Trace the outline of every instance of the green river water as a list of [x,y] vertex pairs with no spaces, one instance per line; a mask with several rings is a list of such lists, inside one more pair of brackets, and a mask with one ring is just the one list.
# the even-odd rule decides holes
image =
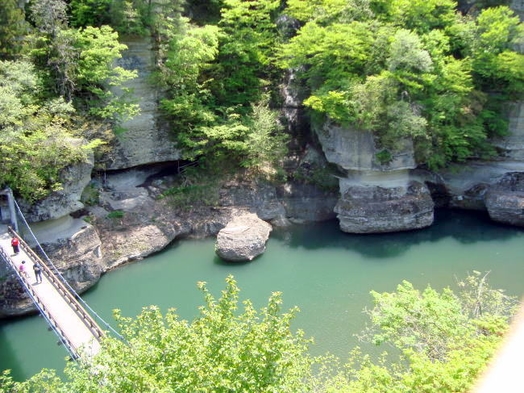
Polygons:
[[[421,289],[429,285],[437,289],[447,286],[454,287],[456,278],[464,278],[471,270],[491,271],[489,281],[493,287],[506,289],[509,295],[524,296],[524,229],[493,224],[485,215],[464,212],[445,211],[437,213],[435,225],[424,230],[386,235],[351,235],[340,232],[336,221],[293,227],[289,229],[273,231],[264,254],[250,263],[233,264],[222,262],[214,253],[214,239],[178,241],[162,252],[137,263],[132,263],[107,274],[82,298],[107,321],[112,322],[111,311],[117,307],[127,316],[136,316],[145,305],[157,304],[163,311],[174,306],[182,319],[193,319],[204,299],[196,287],[197,281],[206,281],[212,293],[218,296],[225,285],[225,276],[233,274],[241,290],[241,299],[251,299],[257,308],[265,306],[272,291],[282,291],[285,310],[297,305],[301,310],[293,325],[316,339],[312,351],[316,354],[330,352],[345,358],[350,349],[359,344],[354,335],[361,330],[366,322],[362,310],[371,303],[370,291],[393,291],[402,280],[408,280]],[[16,379],[22,380],[44,368],[64,369],[66,350],[56,344],[57,339],[47,328],[41,317],[28,317],[20,319],[0,322],[0,371],[9,368]]]

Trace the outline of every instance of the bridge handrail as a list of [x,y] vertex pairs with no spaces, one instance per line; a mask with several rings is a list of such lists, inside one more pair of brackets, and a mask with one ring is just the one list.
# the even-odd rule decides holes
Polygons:
[[0,255],[11,267],[15,273],[33,302],[41,314],[47,321],[49,326],[50,326],[69,353],[71,358],[74,359],[78,358],[78,354],[73,350],[70,339],[67,336],[59,326],[50,313],[46,310],[45,306],[37,295],[25,276],[20,272],[13,261],[3,248],[4,247],[0,247]]
[[76,314],[81,317],[84,323],[97,339],[99,339],[105,335],[94,319],[89,315],[77,300],[77,294],[72,294],[71,292],[54,273],[28,245],[19,234],[18,234],[10,227],[8,227],[8,231],[12,236],[16,236],[20,241],[20,246],[33,260],[38,262],[42,266],[43,272],[51,283],[56,289],[68,302]]
[[17,211],[35,242],[42,254],[45,258],[49,267],[52,267],[56,273],[57,277],[61,279],[63,284],[69,289],[71,293],[75,294],[79,302],[83,305],[85,309],[89,311],[91,315],[98,319],[110,331],[117,337],[124,342],[128,341],[120,334],[106,321],[93,309],[89,305],[85,300],[80,297],[67,281],[49,258],[43,249],[28,223],[27,222],[20,207],[14,198],[13,199],[14,204]]

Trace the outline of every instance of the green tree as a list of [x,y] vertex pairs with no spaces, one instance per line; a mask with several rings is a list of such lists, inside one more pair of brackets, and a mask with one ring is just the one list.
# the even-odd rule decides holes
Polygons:
[[463,161],[470,158],[490,158],[496,153],[489,142],[490,137],[503,135],[507,126],[503,119],[501,103],[519,96],[523,91],[523,55],[515,51],[516,43],[522,40],[522,25],[507,7],[490,8],[482,11],[476,19],[458,17],[455,11],[455,2],[448,0],[396,0],[388,2],[380,0],[359,2],[359,12],[351,16],[345,10],[343,2],[335,0],[318,0],[311,2],[289,1],[285,11],[299,18],[303,24],[295,36],[281,47],[279,54],[281,68],[294,68],[310,90],[304,104],[310,109],[313,122],[323,122],[328,118],[340,124],[374,134],[379,147],[391,152],[398,148],[398,141],[407,138],[413,139],[417,162],[435,169],[454,161]]
[[116,0],[111,2],[111,25],[115,30],[124,35],[133,35],[144,36],[149,33],[147,24],[145,23],[144,6],[144,2],[141,0]]
[[428,287],[421,292],[405,281],[397,287],[396,292],[388,293],[372,292],[374,308],[367,310],[371,323],[361,337],[377,345],[388,344],[401,355],[395,360],[396,355],[383,355],[377,359],[365,355],[358,349],[353,352],[343,372],[328,382],[330,392],[464,392],[469,390],[499,345],[518,303],[517,299],[506,295],[502,291],[490,288],[485,275],[475,272],[462,281],[458,282],[459,290],[455,293],[447,287],[440,292]]
[[0,61],[0,153],[2,157],[0,164],[0,178],[3,186],[10,186],[17,194],[30,202],[40,199],[61,188],[60,172],[67,166],[85,160],[87,151],[82,147],[86,144],[70,131],[71,127],[70,123],[74,115],[74,107],[62,99],[42,100],[39,92],[40,81],[32,64],[25,62]]
[[352,21],[367,20],[374,16],[373,5],[374,1],[364,0],[314,0],[312,1],[288,0],[285,12],[302,22],[313,21],[321,25],[328,25],[337,22],[341,22],[348,23]]
[[273,81],[272,75],[277,70],[274,66],[273,51],[279,40],[275,19],[280,5],[280,0],[257,0],[248,2],[240,0],[224,0],[224,6],[221,11],[221,19],[219,24],[222,31],[217,65],[212,71],[211,75],[213,79],[212,90],[219,106],[227,107],[240,107],[249,108],[251,103],[259,101],[262,97],[265,90],[269,89]]
[[109,25],[111,21],[110,14],[111,0],[71,0],[69,8],[71,24],[74,28],[80,28],[89,26],[96,27],[100,27],[103,25]]
[[71,41],[77,53],[75,87],[77,91],[77,97],[88,92],[88,107],[89,112],[102,118],[117,121],[134,116],[138,111],[138,105],[122,96],[116,96],[112,89],[120,87],[126,82],[137,76],[137,70],[127,70],[120,66],[115,66],[115,62],[122,57],[121,52],[128,48],[118,41],[118,34],[107,25],[100,28],[90,27],[80,30],[70,30],[66,33],[71,37]]
[[524,27],[517,16],[507,6],[484,9],[476,20],[476,29],[475,40],[471,43],[473,59],[473,70],[484,88],[491,92],[504,93],[510,93],[512,98],[515,98],[524,91],[524,73],[523,69],[524,61],[524,55],[513,50],[516,46],[524,42]]
[[252,168],[261,173],[265,172],[269,175],[278,168],[282,168],[282,163],[287,152],[286,144],[289,140],[289,136],[282,132],[283,127],[279,122],[279,115],[277,111],[273,110],[269,107],[268,98],[252,105],[252,113],[247,122],[250,132],[246,139],[247,150],[246,157],[241,163],[242,167]]
[[41,69],[43,74],[48,76],[44,81],[53,95],[59,95],[63,97],[69,102],[72,98],[75,87],[75,67],[76,55],[70,35],[67,34],[68,26],[67,4],[62,0],[43,0],[30,2],[29,15],[35,27],[35,31],[31,37],[33,62]]
[[24,37],[27,33],[29,26],[25,20],[25,16],[23,10],[18,7],[18,0],[6,0],[1,2],[0,3],[0,60],[6,60],[13,59],[22,50],[23,46]]
[[[238,165],[259,170],[265,168],[268,172],[272,172],[277,162],[284,156],[286,136],[281,133],[276,112],[269,109],[269,101],[265,98],[248,108],[242,108],[250,102],[245,100],[242,105],[228,107],[217,101],[214,91],[215,83],[210,77],[214,75],[221,51],[219,29],[214,26],[199,27],[189,24],[187,19],[181,18],[177,24],[178,28],[177,33],[173,33],[165,51],[165,55],[160,64],[161,73],[159,78],[161,83],[168,88],[169,97],[162,101],[162,107],[170,115],[172,124],[175,130],[179,146],[183,148],[185,159],[199,160],[201,164],[206,163],[208,168],[220,162],[231,168]],[[262,97],[261,93],[257,91],[256,95]]]
[[198,283],[206,301],[200,308],[200,315],[191,322],[180,319],[172,309],[164,315],[154,306],[144,308],[136,318],[123,317],[117,309],[115,316],[126,342],[108,337],[102,344],[103,350],[88,362],[71,363],[66,366],[67,381],[60,383],[57,377],[45,372],[18,386],[17,392],[37,391],[70,392],[227,392],[251,392],[255,393],[272,392],[294,393],[307,390],[310,382],[313,359],[308,353],[309,340],[305,338],[303,332],[291,330],[291,323],[297,310],[293,309],[285,313],[281,311],[282,298],[280,293],[274,293],[269,299],[267,306],[257,311],[249,301],[244,301],[240,310],[239,291],[235,280],[228,276],[226,288],[218,299],[211,294],[204,283]]

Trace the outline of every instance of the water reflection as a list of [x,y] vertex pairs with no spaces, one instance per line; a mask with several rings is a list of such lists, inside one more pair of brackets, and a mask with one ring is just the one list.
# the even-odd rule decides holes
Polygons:
[[447,210],[437,210],[435,214],[435,223],[430,227],[419,230],[389,234],[349,234],[341,232],[337,220],[291,228],[279,228],[272,232],[271,237],[282,241],[291,248],[296,248],[300,247],[313,250],[328,247],[333,247],[355,251],[364,256],[376,258],[389,258],[399,256],[405,253],[412,247],[424,242],[436,242],[448,237],[453,239],[463,244],[473,244],[478,242],[505,241],[522,235],[524,231],[517,228],[492,222],[486,212],[470,212]]

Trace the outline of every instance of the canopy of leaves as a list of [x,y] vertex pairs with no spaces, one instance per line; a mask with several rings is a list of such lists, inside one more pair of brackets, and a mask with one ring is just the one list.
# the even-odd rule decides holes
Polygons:
[[37,96],[39,79],[31,63],[26,62],[0,61],[0,152],[2,159],[0,163],[0,172],[1,186],[11,186],[17,194],[29,201],[33,201],[61,188],[60,171],[66,166],[86,159],[86,152],[81,148],[82,142],[69,131],[69,122],[74,113],[74,109],[70,103],[66,103],[62,99],[42,100]]
[[456,293],[447,288],[439,292],[429,287],[421,292],[404,280],[393,293],[372,293],[374,307],[366,311],[371,322],[361,337],[378,345],[387,344],[393,347],[393,353],[377,356],[366,355],[358,348],[351,352],[349,362],[342,364],[332,356],[312,357],[308,352],[311,342],[302,331],[290,328],[297,309],[281,312],[282,298],[280,293],[271,294],[267,306],[257,312],[249,300],[240,302],[238,286],[232,276],[226,279],[227,284],[218,300],[209,291],[205,283],[198,283],[205,298],[198,317],[191,321],[181,320],[173,308],[163,315],[156,306],[145,307],[136,318],[123,317],[118,309],[114,313],[124,340],[108,337],[103,341],[101,352],[86,362],[68,363],[65,371],[67,378],[62,381],[54,371],[44,370],[25,382],[14,382],[7,372],[0,376],[0,393],[51,392],[58,393],[81,392],[291,392],[343,393],[374,392],[464,392],[468,391],[499,345],[518,301],[489,286],[486,275],[476,272],[459,282]]
[[[170,116],[172,124],[176,132],[178,144],[183,149],[185,159],[200,160],[201,164],[216,166],[219,161],[225,167],[241,166],[259,170],[263,168],[274,168],[285,155],[285,135],[280,132],[281,128],[275,111],[269,109],[269,102],[259,90],[260,83],[255,70],[248,71],[253,79],[253,83],[238,82],[238,89],[242,90],[241,96],[252,88],[253,93],[249,99],[243,98],[239,95],[230,91],[227,98],[221,99],[225,91],[217,92],[217,86],[227,82],[224,75],[235,78],[242,73],[242,62],[246,59],[251,59],[251,55],[231,54],[231,69],[227,69],[221,58],[224,48],[224,40],[250,53],[254,53],[253,43],[234,39],[215,26],[202,27],[189,24],[188,19],[182,18],[177,23],[178,29],[170,34],[168,45],[164,45],[164,56],[160,64],[159,82],[167,88],[168,98],[162,100],[162,107]],[[240,23],[247,23],[245,4],[237,4],[241,9],[231,8],[229,18]],[[262,60],[261,55],[256,55],[257,67],[261,67]],[[228,89],[232,89],[235,83],[229,78]],[[259,97],[260,101],[247,106],[255,97]],[[239,34],[229,26],[232,35]],[[249,22],[255,27],[256,20]],[[236,106],[232,100],[238,101]]]
[[1,2],[0,3],[0,60],[6,60],[11,59],[17,55],[23,48],[23,45],[15,45],[14,43],[22,41],[28,28],[23,11],[18,6],[18,0],[6,0]]
[[487,274],[483,275],[475,271],[464,280],[458,282],[458,292],[447,288],[439,292],[429,287],[422,291],[415,289],[411,283],[404,281],[393,294],[372,292],[374,307],[366,312],[370,317],[371,323],[361,337],[377,345],[389,344],[401,355],[395,362],[394,355],[384,356],[377,361],[357,350],[353,353],[345,371],[329,382],[334,392],[465,392],[469,390],[499,345],[518,303],[518,299],[505,295],[502,291],[491,288],[486,280]]
[[475,157],[490,157],[494,152],[488,138],[503,133],[507,126],[503,121],[492,122],[495,112],[501,120],[504,116],[499,105],[501,99],[509,100],[524,92],[523,55],[515,51],[518,42],[523,42],[522,24],[508,7],[486,8],[475,18],[458,16],[456,2],[449,0],[429,0],[357,1],[318,0],[310,2],[290,1],[285,11],[304,23],[295,36],[282,46],[279,53],[281,67],[296,69],[311,91],[305,103],[315,114],[321,114],[344,125],[375,133],[382,148],[395,150],[398,138],[412,138],[415,143],[418,162],[436,169],[452,161],[461,161]]
[[98,145],[100,141],[82,132],[87,128],[79,125],[92,121],[118,121],[137,113],[137,106],[125,98],[123,94],[115,96],[109,88],[117,87],[134,77],[136,73],[113,65],[126,47],[118,42],[118,35],[108,26],[99,28],[93,27],[77,30],[68,27],[67,5],[63,0],[51,1],[47,0],[31,1],[25,11],[18,7],[18,2],[2,2],[6,25],[0,27],[0,53],[3,40],[14,40],[21,45],[5,55],[13,59],[0,64],[0,148],[3,159],[0,165],[0,186],[10,186],[16,194],[31,202],[46,197],[50,192],[60,189],[62,185],[61,173],[64,168],[86,160],[88,150]]
[[[204,283],[198,283],[206,301],[200,308],[200,315],[192,321],[181,320],[173,309],[164,315],[154,306],[144,308],[136,318],[123,317],[117,309],[115,315],[125,341],[109,338],[103,342],[101,353],[86,363],[71,363],[66,367],[67,381],[61,382],[55,375],[44,372],[23,384],[17,384],[17,392],[35,391],[72,392],[167,392],[250,392],[254,393],[273,392],[292,393],[307,391],[314,359],[308,354],[309,340],[305,338],[303,332],[291,330],[291,323],[297,310],[281,311],[282,297],[280,293],[273,293],[269,299],[267,305],[258,312],[248,300],[240,303],[237,283],[229,276],[226,288],[218,299],[211,294]],[[1,386],[0,391],[5,392]]]

